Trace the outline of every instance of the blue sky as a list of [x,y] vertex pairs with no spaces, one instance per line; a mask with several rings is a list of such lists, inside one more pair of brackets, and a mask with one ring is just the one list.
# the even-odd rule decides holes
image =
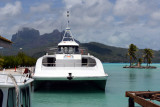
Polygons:
[[70,25],[73,34],[76,39],[82,42],[87,42],[94,41],[102,43],[108,45],[127,48],[129,44],[134,43],[140,48],[150,48],[160,50],[160,7],[160,0],[19,0],[21,1],[15,0],[0,0],[0,24],[1,22],[0,31],[0,35],[1,35],[11,40],[12,35],[24,27],[28,27],[40,30],[40,34],[49,33],[58,28],[61,32],[66,26],[66,11],[70,9]]

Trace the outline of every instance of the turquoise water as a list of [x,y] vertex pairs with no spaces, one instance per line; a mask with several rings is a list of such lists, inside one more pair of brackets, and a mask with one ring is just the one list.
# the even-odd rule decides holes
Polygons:
[[32,103],[33,107],[127,107],[128,105],[128,98],[125,97],[125,91],[149,91],[147,90],[154,91],[159,91],[160,89],[160,64],[151,64],[158,67],[156,68],[158,69],[127,69],[121,68],[127,64],[106,63],[103,64],[106,73],[109,75],[108,80],[106,85],[106,89],[105,93],[99,90],[93,89],[90,86],[88,90],[86,90],[86,88],[81,87],[70,89],[49,89],[32,92]]

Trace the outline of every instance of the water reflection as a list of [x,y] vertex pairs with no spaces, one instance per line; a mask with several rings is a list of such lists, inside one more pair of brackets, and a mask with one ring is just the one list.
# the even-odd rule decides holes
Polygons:
[[144,76],[146,78],[151,79],[152,77],[152,73],[153,75],[152,70],[154,73],[153,69],[145,69]]
[[135,69],[128,69],[129,75],[130,82],[131,81],[135,81],[136,77]]
[[33,103],[34,101],[33,107],[51,107],[55,105],[56,105],[56,107],[90,107],[92,106],[97,107],[101,107],[105,105],[106,101],[105,101],[106,99],[105,92],[99,89],[92,86],[82,86],[78,85],[73,87],[69,86],[65,86],[47,87],[42,87],[38,90],[32,93]]
[[129,77],[129,89],[133,90],[135,88],[137,75],[136,74],[135,69],[128,69],[128,71],[127,71],[129,74],[128,79]]

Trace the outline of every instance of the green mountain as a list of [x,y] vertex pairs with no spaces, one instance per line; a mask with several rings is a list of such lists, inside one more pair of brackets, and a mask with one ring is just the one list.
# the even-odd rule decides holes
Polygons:
[[87,48],[89,53],[99,58],[101,61],[106,62],[127,62],[126,55],[127,49],[121,48],[110,46],[105,45],[100,43],[94,42],[92,42],[88,43],[84,43],[80,45]]
[[13,41],[14,42],[13,47],[16,48],[33,48],[46,47],[48,46],[58,44],[56,43],[60,42],[61,38],[62,38],[63,32],[59,32],[58,30],[54,30],[53,32],[44,34],[42,35],[40,35],[39,31],[32,28],[23,28],[22,30],[17,32],[17,33],[13,35],[11,41]]
[[[11,55],[15,54],[20,51],[24,51],[25,53],[29,55],[37,58],[45,54],[49,47],[56,47],[57,45],[61,40],[64,33],[64,31],[62,32],[57,31],[59,30],[53,30],[53,32],[40,35],[39,31],[32,28],[23,28],[22,30],[13,35],[11,40],[12,40],[14,44],[13,44],[12,48],[8,49],[2,49],[0,53],[6,55]],[[80,43],[79,41],[75,41],[78,42],[80,45],[80,47],[86,48],[90,54],[95,56],[99,58],[101,61],[106,62],[128,62],[128,60],[126,57],[127,49],[118,47],[109,46],[99,43],[95,42],[85,43]],[[160,51],[154,51],[155,55],[153,62],[160,62]],[[142,57],[143,50],[140,49],[138,55],[138,57]]]

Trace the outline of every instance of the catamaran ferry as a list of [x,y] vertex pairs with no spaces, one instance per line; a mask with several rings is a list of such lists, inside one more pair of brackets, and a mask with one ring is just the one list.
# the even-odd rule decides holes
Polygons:
[[[99,59],[89,54],[89,53],[85,55],[83,54],[83,50],[80,50],[80,46],[79,45],[74,39],[72,35],[71,30],[69,26],[69,20],[67,26],[67,27],[65,30],[65,32],[62,41],[58,44],[58,48],[56,53],[51,55],[47,54],[39,58],[36,63],[34,75],[33,75],[35,86],[36,87],[38,83],[43,82],[41,81],[63,82],[67,81],[72,82],[87,82],[94,83],[102,89],[105,89],[105,87],[108,75],[104,71],[102,63]],[[67,12],[67,16],[69,17],[69,12]]]

